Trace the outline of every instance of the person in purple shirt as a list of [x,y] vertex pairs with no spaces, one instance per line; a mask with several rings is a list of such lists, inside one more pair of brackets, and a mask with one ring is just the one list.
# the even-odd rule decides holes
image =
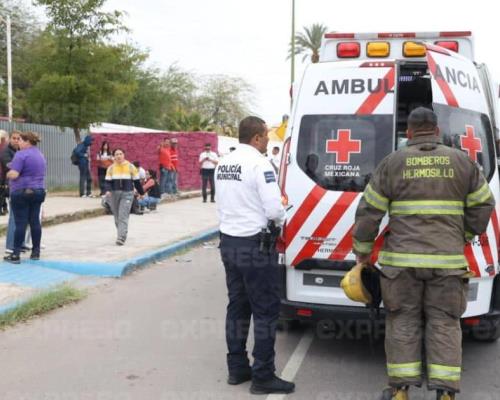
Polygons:
[[4,257],[5,261],[16,264],[20,264],[20,257],[21,247],[24,240],[27,226],[29,224],[31,231],[33,247],[30,258],[33,260],[40,260],[40,246],[42,230],[39,216],[41,205],[44,202],[46,193],[45,189],[46,161],[43,155],[36,146],[40,140],[38,134],[31,132],[22,132],[20,135],[19,146],[20,150],[15,155],[9,166],[10,170],[7,174],[9,181],[10,190],[11,206],[14,211],[15,228],[14,241],[14,250],[12,254]]

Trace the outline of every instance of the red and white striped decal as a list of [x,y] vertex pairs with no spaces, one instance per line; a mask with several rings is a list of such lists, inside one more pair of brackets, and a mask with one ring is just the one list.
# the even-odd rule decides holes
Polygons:
[[[442,76],[436,76],[437,66],[436,62],[433,57],[430,51],[427,52],[427,57],[429,68],[431,73],[434,77],[444,96],[449,106],[454,107],[459,107],[458,102],[451,89],[448,83]],[[429,50],[429,45],[427,49]]]
[[286,248],[290,245],[298,232],[304,223],[311,214],[320,201],[327,192],[326,190],[317,185],[315,185],[300,206],[286,226],[286,239]]
[[353,241],[352,234],[354,226],[353,224],[344,236],[339,242],[328,258],[332,260],[345,260],[347,255],[352,251],[353,245]]
[[476,277],[480,277],[481,275],[479,268],[479,266],[473,251],[472,245],[469,243],[467,243],[464,248],[464,254],[469,265],[470,270]]
[[[386,96],[388,92],[381,90],[370,94],[357,110],[355,114],[358,115],[368,115],[372,114],[377,107],[382,101]],[[394,88],[395,80],[395,69],[393,66],[381,81],[388,81],[388,90],[392,90]]]
[[[494,262],[487,233],[486,232],[481,235],[479,239],[480,239],[481,247],[485,261],[487,266],[494,266]],[[488,273],[491,276],[495,275],[495,269],[491,270],[489,268]]]
[[[327,237],[328,235],[340,220],[346,211],[360,193],[347,192],[343,192],[321,221],[311,236],[314,238],[318,237],[321,238]],[[296,265],[304,259],[312,257],[316,253],[317,249],[321,246],[321,242],[312,240],[307,240],[305,244],[298,253],[290,265]]]
[[[478,246],[471,245],[470,243],[466,244],[464,251],[465,256],[469,265],[470,272],[473,272],[476,277],[487,276],[493,276],[496,274],[497,270],[496,266],[498,262],[499,242],[499,232],[498,219],[496,210],[493,210],[490,222],[485,233],[479,236],[480,245]],[[493,268],[487,268],[488,266],[493,266]],[[484,265],[484,268],[479,267]]]

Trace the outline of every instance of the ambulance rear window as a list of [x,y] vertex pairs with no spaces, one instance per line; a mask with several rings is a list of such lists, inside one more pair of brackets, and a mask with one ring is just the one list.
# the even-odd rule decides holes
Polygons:
[[438,123],[441,133],[441,137],[444,144],[451,147],[457,148],[467,153],[471,159],[478,162],[485,177],[490,180],[496,166],[494,155],[494,146],[490,122],[488,116],[475,111],[463,109],[437,104],[432,105],[438,117]]
[[327,190],[362,192],[369,181],[374,170],[381,160],[393,150],[393,115],[368,115],[364,116],[350,115],[304,115],[301,121],[298,141],[297,162],[302,171],[317,184]]

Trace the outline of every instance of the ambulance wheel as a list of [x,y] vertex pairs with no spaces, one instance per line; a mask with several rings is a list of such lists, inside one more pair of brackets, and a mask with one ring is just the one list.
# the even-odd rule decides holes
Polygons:
[[500,317],[496,316],[494,318],[490,318],[486,319],[481,318],[480,322],[477,326],[473,326],[470,333],[472,338],[478,341],[487,342],[494,342],[500,338]]

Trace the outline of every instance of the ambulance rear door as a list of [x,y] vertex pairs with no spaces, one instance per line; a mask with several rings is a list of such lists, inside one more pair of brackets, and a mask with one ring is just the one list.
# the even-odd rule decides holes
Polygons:
[[359,305],[348,300],[339,286],[340,279],[354,263],[355,257],[352,251],[352,232],[356,208],[366,185],[379,162],[394,150],[394,113],[396,68],[394,62],[341,62],[320,63],[309,66],[304,75],[294,108],[289,158],[286,175],[285,190],[290,207],[285,228],[285,257],[287,268],[287,300],[319,304],[344,305]]
[[471,279],[467,309],[464,316],[473,316],[487,313],[490,307],[493,278],[498,272],[499,227],[498,223],[499,211],[499,183],[497,165],[495,157],[494,136],[486,92],[474,62],[449,50],[427,44],[427,58],[431,79],[434,111],[436,112],[443,142],[447,145],[465,151],[470,158],[479,164],[495,197],[497,208],[492,214],[486,233],[477,238],[465,247],[465,254],[468,261],[470,270],[477,278]]

